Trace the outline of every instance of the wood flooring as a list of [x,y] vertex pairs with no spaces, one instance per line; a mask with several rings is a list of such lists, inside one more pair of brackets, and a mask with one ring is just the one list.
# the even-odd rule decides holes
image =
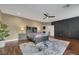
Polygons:
[[56,38],[61,40],[70,41],[70,43],[68,47],[64,53],[64,55],[79,55],[79,39],[73,39],[62,37],[57,37],[59,36],[55,37]]
[[[31,41],[25,40],[20,40],[17,42],[13,41],[15,42],[11,41],[13,42],[7,42],[5,47],[4,48],[0,48],[0,55],[22,55],[22,53],[20,49],[19,45],[23,43],[27,43]],[[60,37],[55,37],[58,39],[63,40],[70,41],[70,43],[66,50],[65,49],[64,55],[79,55],[79,40],[77,39],[71,39]]]

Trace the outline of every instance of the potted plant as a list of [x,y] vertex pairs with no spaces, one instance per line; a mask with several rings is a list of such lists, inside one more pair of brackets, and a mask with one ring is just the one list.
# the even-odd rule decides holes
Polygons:
[[4,23],[0,22],[0,48],[4,47],[5,45],[5,41],[4,41],[6,37],[10,36],[9,35],[8,31],[9,32],[7,29],[7,24],[2,24]]

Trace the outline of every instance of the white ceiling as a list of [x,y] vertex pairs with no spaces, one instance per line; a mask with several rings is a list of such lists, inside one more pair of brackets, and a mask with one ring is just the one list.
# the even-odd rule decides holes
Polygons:
[[[18,16],[30,19],[39,21],[44,22],[49,22],[56,21],[68,18],[79,16],[79,5],[72,5],[74,4],[70,5],[71,6],[67,8],[63,8],[64,4],[4,4],[2,5],[1,3],[0,8],[3,13],[5,13]],[[51,18],[44,19],[46,20],[43,19],[44,17],[43,13],[45,12],[48,12],[50,14],[48,15],[56,16],[56,18],[52,18],[50,19]]]

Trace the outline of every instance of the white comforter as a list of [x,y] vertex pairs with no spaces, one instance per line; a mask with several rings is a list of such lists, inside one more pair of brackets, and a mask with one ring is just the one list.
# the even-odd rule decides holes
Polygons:
[[55,39],[50,39],[49,41],[41,42],[35,45],[35,44],[31,42],[22,44],[21,43],[20,48],[21,50],[24,55],[62,55],[67,47],[69,43],[69,42]]

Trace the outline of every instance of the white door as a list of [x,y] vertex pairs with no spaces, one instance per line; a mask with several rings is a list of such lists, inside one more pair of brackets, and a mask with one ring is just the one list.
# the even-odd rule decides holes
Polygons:
[[50,36],[54,36],[54,25],[48,25],[50,26],[46,26],[46,32],[50,32]]

